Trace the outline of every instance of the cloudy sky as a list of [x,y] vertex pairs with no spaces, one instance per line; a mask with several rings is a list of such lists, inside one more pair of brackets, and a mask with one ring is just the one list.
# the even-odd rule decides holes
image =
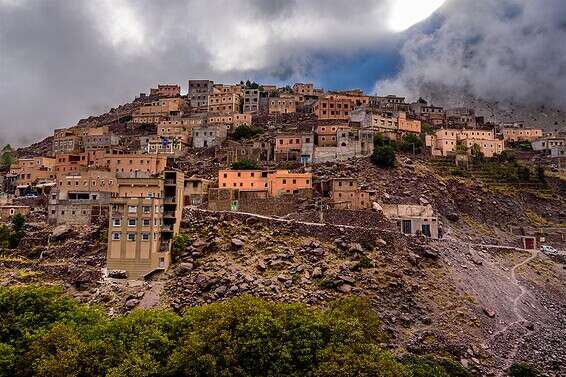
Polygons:
[[563,106],[566,102],[566,4],[559,0],[317,0],[0,0],[0,143],[26,144],[50,134],[54,128],[72,126],[82,117],[105,112],[111,107],[130,100],[158,83],[180,83],[185,91],[188,78],[209,78],[219,82],[236,82],[247,79],[276,84],[298,81],[312,81],[324,89],[358,88],[382,94],[395,93],[416,97],[432,85],[454,87],[488,99],[509,99],[526,102],[538,101]]

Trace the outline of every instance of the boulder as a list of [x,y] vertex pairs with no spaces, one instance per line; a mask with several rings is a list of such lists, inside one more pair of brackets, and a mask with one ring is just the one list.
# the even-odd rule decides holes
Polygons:
[[128,276],[127,271],[123,270],[111,270],[113,271],[109,271],[108,276],[109,278],[122,279],[126,279]]
[[237,238],[232,238],[231,241],[232,246],[234,246],[236,248],[242,248],[244,246],[244,242],[241,239]]

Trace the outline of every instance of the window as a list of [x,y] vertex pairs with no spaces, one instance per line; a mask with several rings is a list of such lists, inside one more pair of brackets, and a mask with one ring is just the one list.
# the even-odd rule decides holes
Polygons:
[[141,236],[142,241],[149,241],[150,237],[149,233],[142,233]]
[[136,213],[137,211],[137,206],[133,206],[129,205],[128,208],[128,213]]
[[135,241],[136,237],[136,234],[134,233],[128,233],[127,237],[128,241]]
[[136,219],[128,219],[128,225],[129,227],[133,227],[136,226]]
[[145,214],[149,214],[151,211],[151,206],[143,206],[143,213]]
[[120,233],[115,232],[113,233],[112,234],[112,240],[120,240]]
[[121,226],[121,220],[119,219],[113,219],[113,226],[117,227]]
[[151,224],[151,220],[149,219],[143,219],[143,226],[150,226]]

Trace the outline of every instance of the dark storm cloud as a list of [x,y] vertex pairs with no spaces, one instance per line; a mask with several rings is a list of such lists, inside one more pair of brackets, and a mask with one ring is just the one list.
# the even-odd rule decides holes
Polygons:
[[319,56],[352,53],[373,45],[383,33],[383,27],[374,22],[372,11],[383,12],[389,0],[360,0],[355,8],[345,2],[333,0],[321,5],[319,1],[240,0],[170,0],[166,1],[130,0],[69,1],[65,0],[0,0],[0,101],[3,105],[0,120],[0,144],[7,142],[27,144],[52,133],[53,128],[73,126],[80,118],[106,111],[111,107],[130,100],[137,94],[160,82],[180,83],[185,88],[188,77],[205,78],[230,82],[256,77],[270,77],[275,81],[310,76],[318,63]]
[[401,51],[404,62],[401,72],[392,79],[377,83],[376,92],[397,92],[413,97],[420,95],[429,95],[435,91],[456,89],[484,99],[508,101],[529,104],[549,103],[564,108],[566,104],[566,31],[563,26],[566,19],[566,5],[564,0],[484,0],[480,1],[462,0],[451,0],[442,10],[442,20],[439,27],[429,33],[414,31],[409,33]]

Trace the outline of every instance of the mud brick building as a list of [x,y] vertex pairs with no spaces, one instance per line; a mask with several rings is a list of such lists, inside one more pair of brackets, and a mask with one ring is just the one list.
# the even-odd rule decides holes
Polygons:
[[330,198],[332,207],[342,209],[363,209],[370,208],[372,204],[370,198],[370,193],[362,190],[361,189],[356,179],[350,178],[335,178],[330,181],[331,193]]
[[150,95],[154,96],[165,97],[179,97],[181,89],[179,85],[169,84],[161,84],[156,88],[151,88],[150,91]]

